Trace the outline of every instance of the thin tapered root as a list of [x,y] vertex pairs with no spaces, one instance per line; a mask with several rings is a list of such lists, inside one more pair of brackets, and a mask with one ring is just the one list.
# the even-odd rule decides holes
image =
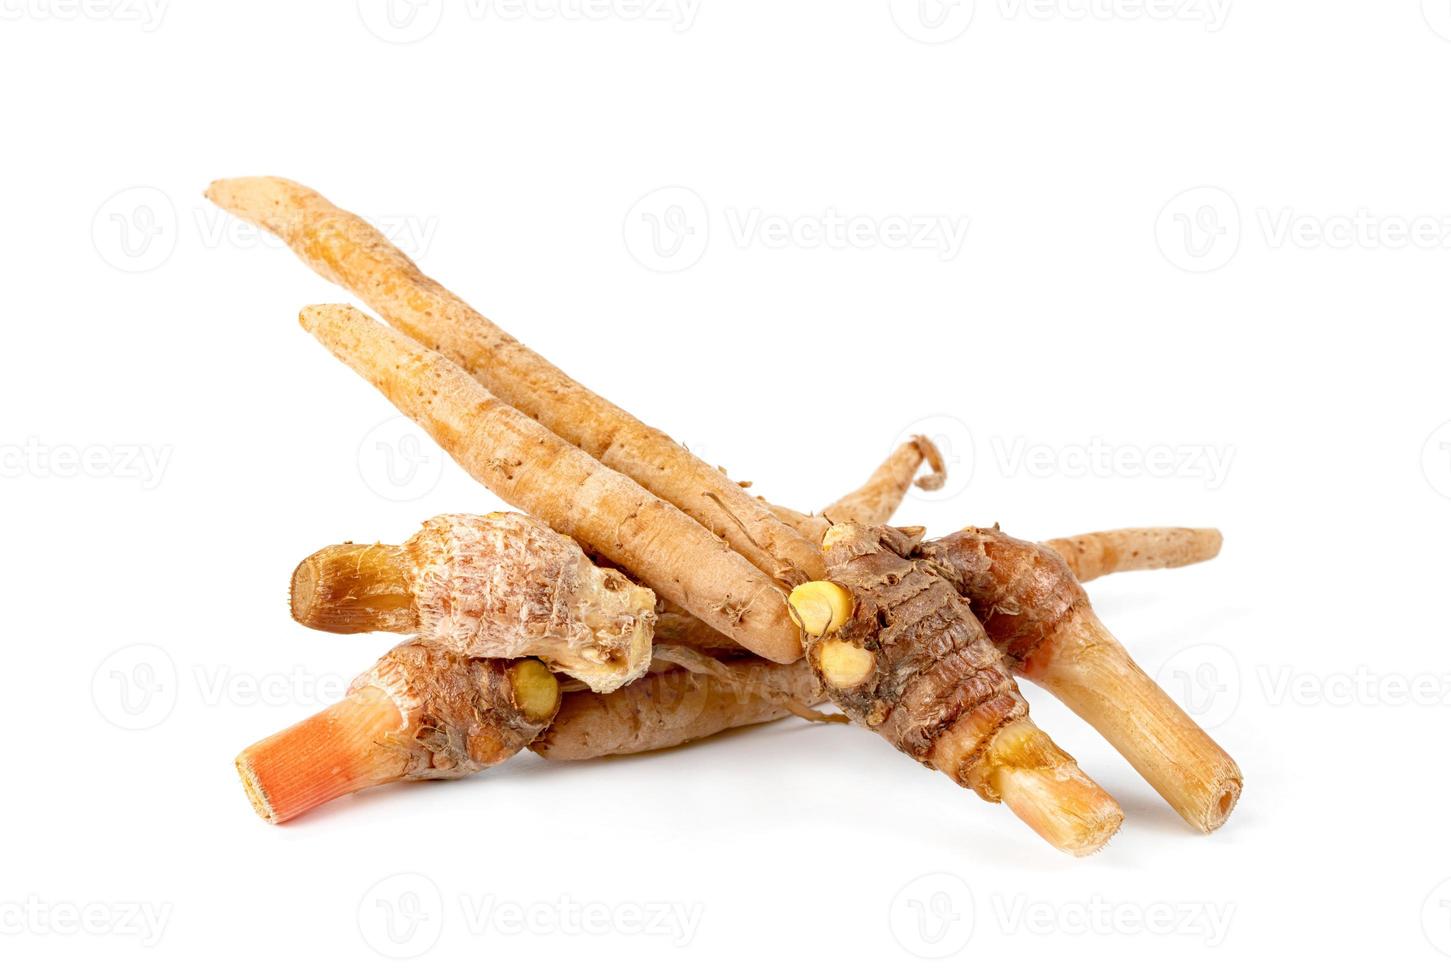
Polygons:
[[1210,528],[1151,527],[1111,530],[1049,540],[1043,543],[1062,556],[1077,579],[1084,582],[1112,573],[1135,570],[1176,568],[1209,560],[1219,555],[1223,539],[1220,531]]

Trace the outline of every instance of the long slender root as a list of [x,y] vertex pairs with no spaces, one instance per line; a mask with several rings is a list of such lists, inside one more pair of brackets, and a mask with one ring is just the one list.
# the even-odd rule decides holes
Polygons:
[[635,574],[638,579],[754,653],[778,662],[792,662],[801,656],[797,632],[774,583],[697,522],[492,395],[454,363],[348,306],[307,307],[301,315],[302,325],[339,358],[385,394],[401,412],[418,422],[463,468],[500,497]]
[[793,585],[805,578],[819,578],[823,569],[819,552],[723,472],[699,459],[664,433],[646,425],[576,381],[428,277],[378,230],[303,185],[277,177],[252,177],[215,181],[205,194],[216,205],[279,236],[313,271],[353,292],[396,329],[461,366],[502,401],[694,518],[768,575]]
[[1133,570],[1175,568],[1209,560],[1217,556],[1222,544],[1222,534],[1216,529],[1153,527],[1112,530],[1050,540],[1042,543],[1061,555],[1080,583],[1112,573]]

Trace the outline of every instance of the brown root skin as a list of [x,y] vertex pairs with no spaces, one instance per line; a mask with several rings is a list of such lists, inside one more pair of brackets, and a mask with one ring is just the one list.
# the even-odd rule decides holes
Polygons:
[[213,182],[205,194],[215,205],[278,236],[315,272],[351,291],[399,331],[456,363],[502,400],[569,443],[688,514],[767,575],[789,585],[822,575],[822,560],[815,546],[778,520],[769,509],[721,471],[699,459],[667,435],[643,423],[579,383],[424,274],[377,229],[301,184],[275,177],[247,177]]
[[[823,637],[808,638],[807,657],[834,702],[854,720],[878,732],[900,750],[993,802],[1002,801],[1054,846],[1076,855],[1098,850],[1118,828],[1122,813],[1111,797],[1079,771],[1077,764],[1028,719],[1028,708],[1008,668],[961,595],[930,563],[910,559],[921,535],[893,528],[837,525],[827,537],[826,555],[830,581],[850,592],[854,608],[845,625]],[[870,652],[868,675],[848,687],[833,685],[830,658],[844,646]]]
[[1219,554],[1223,539],[1219,530],[1202,528],[1151,527],[1122,529],[1048,540],[1042,543],[1061,555],[1080,583],[1113,573],[1134,570],[1175,568],[1210,560]]
[[291,584],[293,616],[304,625],[333,632],[383,631],[416,633],[426,642],[458,655],[503,658],[539,657],[558,670],[586,682],[593,690],[610,691],[640,676],[648,668],[654,618],[655,594],[634,584],[618,571],[595,568],[576,543],[529,517],[509,512],[484,515],[443,515],[431,519],[403,545],[331,546],[316,553],[300,564]]
[[642,582],[756,654],[778,662],[790,663],[802,656],[797,631],[789,618],[783,596],[771,580],[689,516],[560,438],[493,395],[451,361],[347,306],[316,306],[303,310],[301,322],[323,345],[387,396],[404,414],[418,422],[466,471],[510,504],[535,515],[547,525],[630,572]]
[[1189,824],[1207,833],[1223,825],[1242,791],[1243,778],[1234,760],[1149,678],[1096,617],[1085,593],[1062,556],[1053,549],[1009,537],[996,529],[970,528],[920,546],[916,553],[940,569],[982,614],[983,628],[1017,671],[1047,689],[1098,730]]
[[748,655],[720,662],[730,676],[676,669],[654,673],[607,696],[586,692],[567,694],[552,726],[529,748],[550,761],[572,761],[651,751],[682,745],[729,729],[780,719],[793,713],[792,704],[815,705],[825,698],[818,681],[804,660],[791,665],[772,664]]
[[553,718],[561,699],[552,675],[537,661],[508,662],[457,657],[414,641],[397,646],[354,682],[345,700],[244,750],[235,761],[246,792],[258,814],[271,823],[282,823],[330,800],[366,788],[400,780],[459,778],[500,763],[533,741]]

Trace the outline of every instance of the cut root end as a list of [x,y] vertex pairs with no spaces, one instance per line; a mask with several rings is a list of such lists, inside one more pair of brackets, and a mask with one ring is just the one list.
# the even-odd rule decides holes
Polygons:
[[285,822],[323,803],[361,789],[402,778],[407,759],[386,745],[386,739],[403,727],[403,717],[391,698],[381,689],[368,686],[306,720],[247,748],[235,762],[249,800],[260,817],[274,824]]
[[838,690],[845,690],[855,687],[870,677],[875,670],[876,662],[875,655],[865,648],[839,640],[828,640],[822,643],[817,655],[817,661],[823,681],[829,686]]
[[417,626],[403,549],[397,546],[378,544],[363,545],[345,544],[326,547],[303,560],[294,572],[291,583],[290,602],[293,619],[308,627],[334,633],[353,633],[377,631],[409,632]]
[[793,618],[805,633],[819,637],[838,629],[845,624],[852,614],[853,606],[851,597],[843,587],[827,581],[811,581],[798,586],[792,590],[788,598],[789,608]]

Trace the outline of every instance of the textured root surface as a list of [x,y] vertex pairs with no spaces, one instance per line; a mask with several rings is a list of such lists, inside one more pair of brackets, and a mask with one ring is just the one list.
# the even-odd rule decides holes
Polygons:
[[511,658],[535,656],[598,691],[611,691],[642,675],[650,664],[655,598],[650,590],[635,585],[618,571],[594,567],[576,542],[521,514],[495,513],[487,515],[448,515],[432,518],[406,545],[421,637],[446,651],[466,656]]
[[530,747],[542,757],[558,761],[587,759],[673,747],[733,728],[779,719],[793,713],[789,703],[817,704],[824,696],[815,677],[804,660],[791,665],[775,665],[749,656],[723,662],[731,677],[680,669],[654,673],[607,696],[586,692],[568,694],[552,726]]
[[989,800],[998,797],[982,765],[987,747],[1000,729],[1028,711],[1008,670],[960,595],[928,566],[907,559],[917,540],[894,528],[849,526],[840,530],[826,551],[830,578],[853,596],[855,610],[847,623],[830,638],[811,642],[807,657],[820,672],[822,653],[831,639],[866,649],[875,654],[875,670],[862,682],[846,690],[826,685],[832,700],[852,718],[878,732],[914,759],[941,769],[947,760],[934,754],[936,743],[951,728],[956,749],[945,772]]
[[303,310],[302,325],[339,358],[383,392],[401,412],[418,422],[464,469],[495,493],[613,563],[756,654],[785,664],[801,658],[800,644],[777,585],[689,516],[572,446],[494,396],[452,362],[347,306],[318,306]]
[[1043,543],[1059,553],[1081,583],[1112,573],[1133,570],[1175,568],[1209,560],[1217,556],[1222,544],[1222,534],[1214,529],[1156,527],[1112,530],[1050,540]]
[[1240,795],[1243,780],[1235,761],[1148,677],[1095,615],[1083,590],[1063,557],[1052,548],[1015,539],[996,529],[969,528],[918,547],[917,553],[941,569],[980,612],[985,629],[1017,671],[1041,684],[1097,729],[1191,825],[1208,832],[1225,823]]

